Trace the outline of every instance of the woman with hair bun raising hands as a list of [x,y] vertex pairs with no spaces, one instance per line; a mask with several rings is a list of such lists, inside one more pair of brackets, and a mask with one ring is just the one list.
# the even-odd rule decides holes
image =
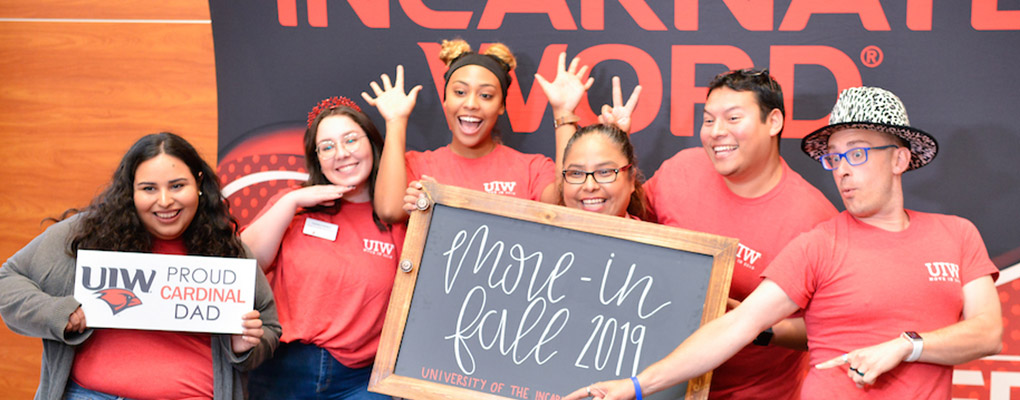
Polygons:
[[422,152],[405,152],[407,122],[421,87],[417,85],[405,94],[403,87],[403,67],[398,65],[394,83],[385,75],[381,76],[382,86],[375,82],[370,83],[376,97],[361,93],[366,101],[377,108],[386,121],[386,138],[376,188],[375,206],[380,218],[388,222],[406,221],[420,190],[420,179],[433,179],[441,183],[526,199],[554,203],[559,201],[554,163],[550,158],[539,154],[524,154],[502,144],[493,136],[497,120],[505,111],[505,97],[511,81],[510,71],[516,66],[516,60],[508,48],[500,43],[491,45],[481,54],[473,52],[464,40],[443,41],[440,57],[449,67],[445,75],[443,108],[452,137],[450,144],[435,150]]

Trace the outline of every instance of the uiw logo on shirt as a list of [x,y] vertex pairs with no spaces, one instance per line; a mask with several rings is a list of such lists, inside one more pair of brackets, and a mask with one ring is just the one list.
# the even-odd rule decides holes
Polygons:
[[394,244],[370,239],[363,239],[364,245],[364,252],[375,255],[385,257],[390,259],[394,258],[393,253],[395,246]]
[[745,267],[755,271],[755,264],[760,258],[762,254],[761,253],[750,248],[741,243],[738,243],[738,249],[736,256],[737,261]]
[[929,274],[929,282],[951,282],[960,283],[959,267],[956,263],[942,262],[931,262],[929,263],[925,263],[925,265]]
[[515,191],[516,182],[492,181],[483,184],[485,192],[492,194],[509,195],[516,195]]

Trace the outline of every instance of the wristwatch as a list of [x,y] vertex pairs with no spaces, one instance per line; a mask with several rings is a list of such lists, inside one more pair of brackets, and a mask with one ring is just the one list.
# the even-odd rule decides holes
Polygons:
[[768,346],[771,342],[774,336],[774,332],[771,327],[762,332],[751,342],[755,345],[762,346]]
[[908,341],[912,344],[913,348],[911,353],[904,361],[908,362],[912,362],[916,361],[920,358],[923,348],[923,340],[921,336],[916,332],[912,331],[906,331],[902,333],[901,337]]

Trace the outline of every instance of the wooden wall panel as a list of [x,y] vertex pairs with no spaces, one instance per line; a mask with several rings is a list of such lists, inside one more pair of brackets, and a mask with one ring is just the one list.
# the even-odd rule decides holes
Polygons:
[[[157,131],[173,131],[190,140],[208,161],[215,166],[217,127],[215,72],[211,26],[207,23],[136,23],[125,19],[209,20],[208,2],[195,0],[166,2],[72,0],[15,1],[0,3],[0,178],[0,259],[5,260],[43,231],[42,219],[58,215],[69,207],[83,207],[108,181],[123,152],[140,136]],[[38,383],[41,348],[40,340],[16,335],[4,327],[0,329],[0,398],[31,398]],[[41,19],[121,20],[105,22],[39,20]]]
[[57,18],[90,19],[189,19],[209,20],[208,2],[203,0],[146,1],[128,0],[41,0],[34,1],[17,0],[6,0],[0,3],[0,18]]

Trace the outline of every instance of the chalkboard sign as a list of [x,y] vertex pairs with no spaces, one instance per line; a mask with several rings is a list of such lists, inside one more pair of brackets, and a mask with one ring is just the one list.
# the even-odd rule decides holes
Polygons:
[[[702,324],[723,314],[738,240],[431,183],[425,183],[431,206],[412,215],[391,300],[370,384],[369,390],[410,399],[507,399],[552,400],[596,381],[630,377],[668,354]],[[710,373],[648,398],[707,398]]]

